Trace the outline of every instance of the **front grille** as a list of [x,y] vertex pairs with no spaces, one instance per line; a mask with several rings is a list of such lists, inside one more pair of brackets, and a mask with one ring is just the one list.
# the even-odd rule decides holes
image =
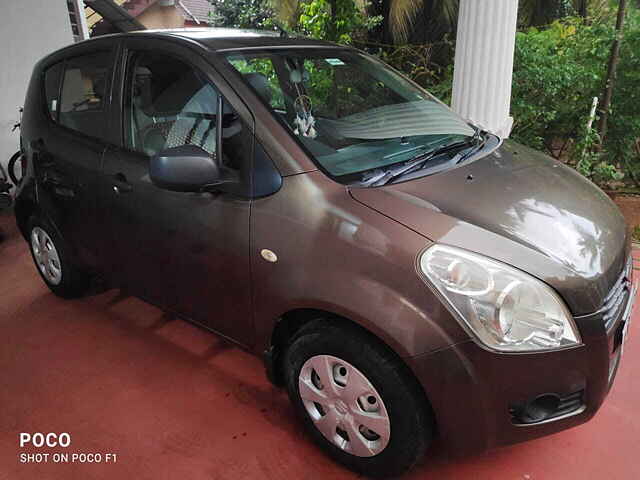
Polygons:
[[624,307],[626,304],[631,290],[632,270],[632,258],[630,256],[616,283],[606,298],[603,306],[601,309],[606,330],[609,331],[613,327],[620,316],[624,311]]

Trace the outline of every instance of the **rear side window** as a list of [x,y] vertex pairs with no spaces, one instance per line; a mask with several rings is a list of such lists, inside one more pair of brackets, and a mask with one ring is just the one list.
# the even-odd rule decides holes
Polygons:
[[57,121],[58,108],[59,104],[59,97],[62,75],[64,67],[64,63],[58,63],[48,68],[45,73],[45,95],[47,107],[47,112],[52,120]]
[[108,81],[111,68],[111,54],[107,52],[98,52],[66,60],[59,109],[59,123],[69,128],[93,137],[103,137],[107,126],[106,108]]

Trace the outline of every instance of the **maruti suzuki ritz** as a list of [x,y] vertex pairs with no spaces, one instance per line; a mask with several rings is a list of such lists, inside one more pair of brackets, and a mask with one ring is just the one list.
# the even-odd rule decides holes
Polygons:
[[463,120],[427,92],[375,58],[352,48],[308,39],[237,30],[197,29],[141,32],[101,37],[60,49],[37,64],[27,94],[22,127],[25,173],[16,198],[15,215],[42,279],[55,294],[65,298],[82,295],[93,276],[219,334],[264,357],[268,378],[284,387],[313,440],[337,461],[365,475],[388,476],[404,472],[419,460],[434,437],[457,453],[475,452],[546,435],[585,422],[595,414],[611,388],[620,360],[633,302],[630,242],[621,213],[604,193],[573,170],[529,148],[503,140]]

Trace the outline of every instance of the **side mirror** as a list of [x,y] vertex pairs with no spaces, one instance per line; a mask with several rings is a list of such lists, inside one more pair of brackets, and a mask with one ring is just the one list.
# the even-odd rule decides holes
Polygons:
[[150,161],[149,172],[151,181],[159,187],[167,190],[183,192],[192,192],[205,190],[227,183],[234,183],[238,181],[224,169],[218,166],[209,153],[196,145],[184,145],[164,150],[153,156]]

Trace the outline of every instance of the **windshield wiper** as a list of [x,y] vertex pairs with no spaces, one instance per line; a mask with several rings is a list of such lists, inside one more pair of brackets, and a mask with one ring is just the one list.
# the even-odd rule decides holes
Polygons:
[[[481,137],[477,132],[471,139],[453,143],[425,153],[421,153],[409,160],[394,168],[390,168],[373,175],[360,183],[365,186],[381,186],[392,182],[402,176],[417,170],[421,168],[434,158],[450,151],[476,146]],[[456,155],[449,161],[456,164],[465,158]]]

